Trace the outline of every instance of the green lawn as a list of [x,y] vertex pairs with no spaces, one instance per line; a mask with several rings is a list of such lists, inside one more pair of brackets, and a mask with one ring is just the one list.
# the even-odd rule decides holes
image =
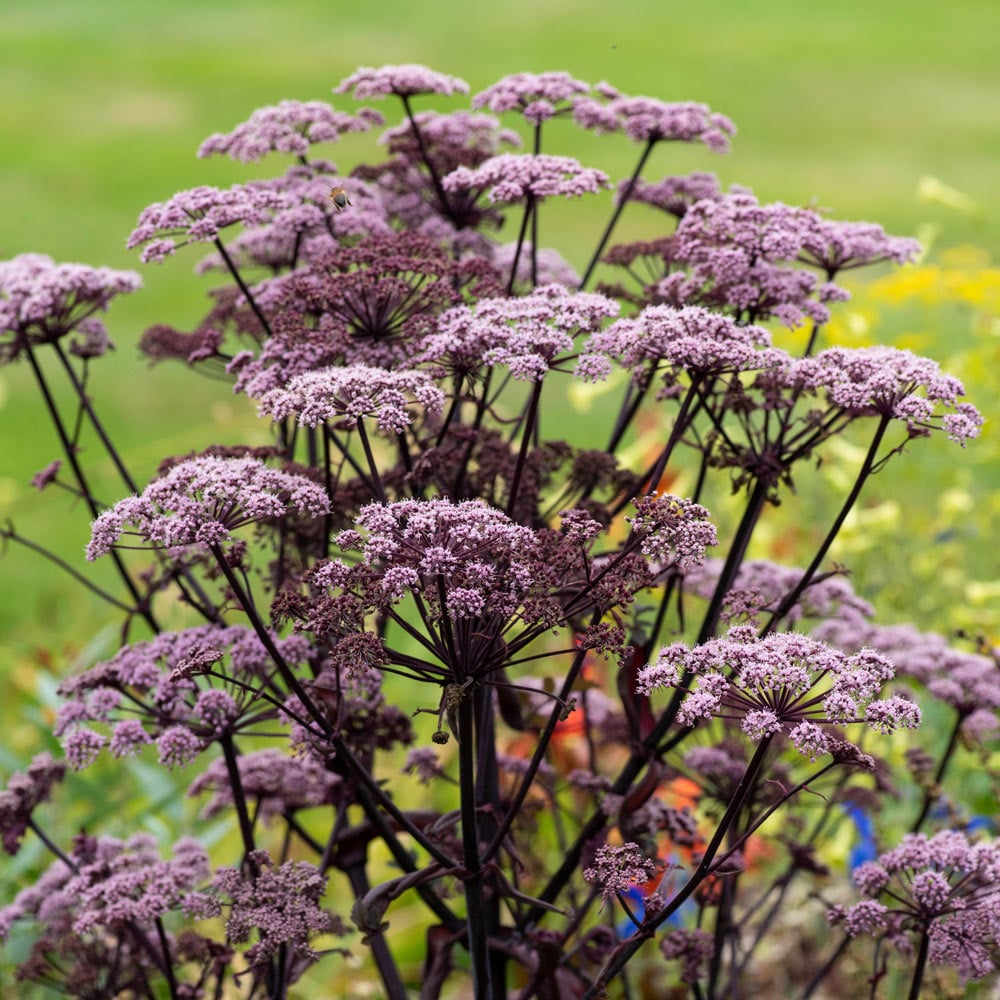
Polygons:
[[[724,183],[748,183],[762,199],[819,204],[842,218],[869,218],[902,235],[938,228],[940,243],[972,241],[995,252],[1000,243],[995,165],[1000,159],[1000,74],[996,73],[995,44],[1000,34],[1000,4],[967,0],[944,9],[935,2],[848,2],[826,7],[787,0],[674,4],[644,0],[616,6],[584,0],[547,0],[490,5],[382,0],[377,19],[364,4],[339,9],[311,0],[152,4],[125,0],[41,0],[0,8],[0,256],[35,250],[66,260],[140,269],[148,288],[115,306],[110,326],[120,350],[95,370],[93,394],[119,432],[138,479],[148,478],[160,456],[217,440],[242,440],[250,409],[221,386],[167,370],[148,370],[135,358],[134,343],[144,327],[157,320],[189,325],[200,315],[204,282],[190,275],[197,253],[144,269],[123,242],[143,206],[198,183],[226,185],[249,176],[248,168],[222,160],[198,161],[193,154],[206,134],[231,128],[255,107],[285,98],[326,99],[332,86],[359,65],[417,61],[467,79],[474,92],[513,70],[563,69],[593,83],[605,78],[625,92],[703,101],[733,117],[740,129],[729,157],[715,157],[699,148],[664,147],[656,152],[646,176],[697,169],[716,169]],[[4,434],[0,451],[0,511],[30,535],[52,537],[66,554],[78,554],[87,538],[86,517],[53,492],[39,498],[25,482],[56,454],[56,443],[38,413],[28,368],[20,365],[0,371]],[[7,557],[0,578],[0,627],[9,639],[45,634],[88,611],[47,568],[16,551]],[[543,232],[580,266],[605,220],[608,205],[595,201],[590,212],[558,205],[543,220]],[[552,130],[551,152],[569,152],[620,177],[632,168],[637,150],[617,137],[598,139],[568,127]],[[918,184],[927,175],[968,196],[971,210],[917,201]],[[330,150],[342,168],[377,154],[369,136]],[[639,210],[626,218],[622,232],[651,232]],[[422,106],[458,107],[444,100]],[[109,501],[122,491],[109,483]]]

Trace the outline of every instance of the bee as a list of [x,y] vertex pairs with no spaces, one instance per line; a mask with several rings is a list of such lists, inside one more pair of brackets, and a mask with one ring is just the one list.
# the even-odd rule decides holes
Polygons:
[[329,196],[338,212],[342,211],[345,207],[351,204],[346,191],[343,187],[334,187],[329,191]]

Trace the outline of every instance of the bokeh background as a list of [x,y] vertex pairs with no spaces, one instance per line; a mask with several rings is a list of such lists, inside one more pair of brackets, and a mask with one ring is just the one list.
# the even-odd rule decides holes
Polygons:
[[[381,1],[377,5],[288,0],[282,3],[106,0],[38,0],[0,7],[0,256],[36,250],[61,260],[139,269],[147,288],[116,303],[108,321],[118,351],[95,367],[91,389],[140,482],[148,479],[162,456],[217,441],[233,443],[258,433],[248,406],[220,385],[168,368],[149,369],[136,353],[137,337],[154,321],[190,327],[204,310],[207,282],[191,273],[198,254],[183,252],[163,265],[143,266],[123,244],[143,206],[197,184],[225,185],[284,167],[271,161],[251,168],[219,158],[199,162],[194,153],[205,135],[230,129],[256,107],[286,98],[331,99],[331,87],[358,66],[417,61],[468,80],[474,93],[509,72],[560,69],[590,82],[609,80],[623,92],[705,102],[734,118],[740,130],[730,155],[716,158],[699,147],[661,146],[645,171],[649,178],[703,168],[753,188],[761,200],[816,205],[838,218],[875,220],[897,235],[917,235],[929,249],[921,265],[860,280],[829,334],[844,343],[890,342],[931,355],[960,377],[989,419],[982,439],[963,452],[943,441],[916,442],[910,454],[871,485],[836,554],[855,570],[855,584],[890,617],[919,619],[926,627],[995,631],[1000,592],[993,524],[1000,515],[996,418],[1000,356],[1000,171],[1000,74],[996,62],[1000,6],[991,0],[962,0],[945,8],[934,0],[852,0],[824,7],[787,0],[675,3],[641,0],[614,5],[589,0],[512,0],[503,4]],[[101,635],[103,611],[50,566],[15,548],[0,563],[0,648],[9,672],[62,669]],[[57,454],[55,438],[42,416],[28,368],[17,363],[0,371],[0,516],[76,561],[87,539],[87,518],[63,493],[35,493],[27,480]],[[543,237],[581,267],[610,210],[606,202],[547,207]],[[568,125],[550,130],[548,151],[568,153],[619,178],[631,171],[638,150],[622,140],[592,137]],[[360,136],[329,150],[343,171],[378,154],[371,136]],[[804,502],[821,508],[839,473],[834,460],[804,490]],[[638,207],[627,213],[617,237],[656,235],[658,221]],[[444,99],[419,104],[446,110],[463,104]],[[384,105],[390,124],[401,117],[394,104]]]
[[[147,268],[123,244],[143,206],[199,184],[226,185],[284,167],[272,162],[251,168],[220,159],[197,161],[195,151],[207,134],[231,129],[255,108],[287,98],[331,99],[330,89],[359,65],[416,62],[466,79],[474,93],[512,71],[564,70],[587,82],[609,81],[625,93],[704,102],[733,118],[740,129],[729,156],[715,158],[699,147],[660,146],[645,173],[651,179],[701,168],[754,189],[761,200],[818,206],[838,218],[877,221],[893,234],[918,236],[929,249],[919,265],[860,278],[828,334],[849,345],[888,342],[930,355],[965,381],[969,396],[988,416],[983,438],[963,451],[943,440],[921,441],[869,486],[835,553],[884,620],[1000,638],[1000,568],[993,525],[1000,523],[1000,384],[1000,84],[1000,5],[993,0],[852,0],[826,5],[780,0],[673,3],[668,0],[507,0],[503,3],[381,0],[377,3],[168,0],[7,0],[0,10],[0,259],[33,250],[60,260],[139,269],[147,288],[115,304],[108,321],[118,351],[95,366],[91,390],[140,483],[149,478],[161,457],[216,442],[263,441],[250,407],[227,388],[172,368],[149,369],[135,351],[139,335],[155,321],[189,328],[204,311],[207,280],[194,277],[195,252]],[[32,756],[54,710],[57,678],[114,651],[119,637],[108,613],[51,566],[15,546],[0,560],[0,650],[5,696],[0,704],[0,773],[7,774]],[[26,365],[0,368],[0,517],[79,564],[88,533],[86,512],[55,489],[38,495],[27,481],[58,453]],[[143,828],[167,832],[183,818],[177,785],[150,766],[133,761],[129,768],[147,791],[141,802],[89,775],[75,786],[74,815],[84,826],[115,809],[123,826],[141,810]],[[805,513],[829,511],[859,442],[846,441],[800,489],[797,508],[775,522],[759,553],[794,563],[814,539]],[[610,198],[545,212],[542,238],[581,268],[610,211]],[[548,151],[573,155],[618,179],[631,172],[638,150],[619,138],[595,139],[568,126],[550,130]],[[343,172],[379,152],[364,135],[328,150]],[[655,235],[657,220],[637,207],[627,212],[617,238]],[[465,105],[445,99],[418,103],[442,111]],[[384,105],[390,125],[401,117],[395,104]],[[26,851],[15,869],[39,863]],[[120,496],[108,475],[109,503]]]
[[[149,369],[135,351],[139,335],[154,321],[189,327],[204,312],[207,283],[191,273],[198,254],[184,252],[162,265],[144,266],[123,244],[143,206],[196,184],[224,185],[284,168],[272,161],[251,168],[219,158],[199,162],[194,153],[205,135],[230,129],[257,107],[286,98],[331,99],[331,88],[357,66],[416,61],[468,80],[473,93],[511,71],[559,69],[591,82],[607,80],[624,92],[704,102],[732,117],[740,128],[729,156],[715,157],[699,147],[661,146],[647,167],[647,178],[705,168],[754,189],[760,199],[818,206],[838,218],[876,220],[894,234],[919,236],[929,249],[920,266],[860,281],[829,335],[846,343],[890,342],[931,355],[965,380],[971,399],[995,418],[1000,360],[1000,137],[1000,74],[996,62],[1000,6],[990,0],[962,0],[944,7],[933,0],[852,0],[824,7],[787,0],[676,3],[640,0],[614,5],[587,0],[514,0],[501,4],[382,0],[377,5],[288,0],[282,3],[119,0],[40,0],[0,5],[0,257],[35,250],[61,260],[138,269],[147,288],[115,304],[108,323],[118,350],[94,368],[92,392],[141,483],[163,455],[259,433],[248,406],[220,385],[168,368]],[[855,584],[889,616],[919,618],[927,627],[993,630],[1000,598],[993,521],[998,517],[999,449],[991,421],[982,439],[963,452],[943,441],[923,442],[871,486],[836,555],[856,571]],[[56,455],[56,439],[42,417],[29,369],[19,364],[0,370],[0,516],[76,561],[87,538],[87,518],[59,491],[36,494],[27,481]],[[100,607],[44,563],[17,549],[0,561],[0,646],[11,669],[78,656],[104,622]],[[548,206],[542,237],[582,267],[610,208],[595,200],[586,206]],[[638,150],[624,141],[586,135],[569,125],[549,131],[549,152],[566,152],[619,178],[630,173]],[[342,171],[379,153],[368,135],[329,148]],[[657,235],[660,222],[637,207],[626,214],[617,238]],[[838,473],[835,461],[805,490],[805,502],[822,507]],[[444,99],[419,104],[447,111],[463,103]],[[392,125],[401,115],[390,102],[383,106]]]

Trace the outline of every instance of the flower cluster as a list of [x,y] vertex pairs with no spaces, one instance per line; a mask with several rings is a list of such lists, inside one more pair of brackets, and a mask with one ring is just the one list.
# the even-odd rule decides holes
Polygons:
[[141,495],[124,499],[98,517],[92,525],[92,537],[87,549],[87,558],[92,560],[110,551],[125,534],[132,534],[152,545],[171,549],[184,546],[215,546],[231,537],[232,532],[250,523],[272,521],[292,511],[318,518],[329,511],[329,502],[322,488],[302,476],[270,468],[257,459],[219,458],[207,456],[182,462],[147,487]]
[[770,334],[761,327],[738,324],[728,317],[697,306],[678,309],[667,306],[650,306],[635,316],[617,321],[607,329],[593,335],[583,346],[583,353],[578,363],[577,374],[590,380],[608,377],[615,364],[632,369],[635,376],[662,369],[668,385],[682,372],[703,376],[763,369],[777,364],[783,353],[773,350],[760,350],[770,346]]
[[507,76],[474,96],[471,101],[474,108],[487,107],[498,113],[514,110],[519,110],[527,122],[536,126],[556,115],[562,106],[566,108],[575,95],[589,93],[589,85],[572,77],[564,72],[546,72],[541,74],[518,73]]
[[409,409],[413,404],[411,399],[428,413],[438,413],[444,408],[445,396],[427,373],[411,370],[394,371],[362,365],[354,365],[304,373],[294,377],[282,388],[270,390],[261,399],[259,412],[278,420],[294,416],[301,425],[314,427],[323,421],[349,428],[366,418],[373,418],[380,429],[401,434],[414,421]]
[[661,649],[655,661],[639,671],[638,690],[646,695],[661,687],[687,689],[690,676],[697,681],[684,697],[677,721],[692,726],[702,719],[721,718],[739,722],[743,733],[755,743],[782,732],[799,752],[812,759],[835,752],[839,741],[827,730],[859,721],[883,734],[920,725],[920,711],[913,702],[899,695],[876,699],[895,671],[887,659],[866,648],[851,656],[798,633],[774,633],[759,639],[751,626],[735,626],[725,636],[692,648],[679,643]]
[[235,160],[249,163],[258,161],[271,152],[289,153],[301,157],[306,156],[312,144],[337,141],[342,134],[367,131],[373,127],[384,124],[383,116],[372,109],[363,108],[355,115],[336,111],[328,103],[317,101],[282,101],[278,105],[255,110],[249,119],[228,133],[216,133],[205,140],[197,151],[200,158],[222,153]]
[[[54,732],[62,738],[68,762],[78,770],[90,765],[105,745],[115,757],[131,757],[155,741],[161,761],[169,766],[185,766],[215,739],[237,732],[247,722],[243,715],[253,703],[245,688],[265,681],[274,667],[261,640],[246,627],[205,625],[178,632],[164,632],[150,640],[123,647],[114,657],[64,681],[58,690],[65,701],[58,714]],[[292,663],[305,658],[309,649],[300,637],[273,638],[274,644]],[[199,684],[198,677],[212,671],[219,676],[224,668],[236,683],[217,687]],[[110,728],[109,738],[99,730]]]
[[448,366],[460,371],[473,370],[483,364],[508,366],[516,379],[538,381],[573,350],[576,336],[596,330],[604,320],[616,316],[619,310],[618,304],[602,295],[571,292],[563,286],[553,284],[537,288],[534,292],[519,297],[481,299],[473,306],[461,306],[444,313],[438,320],[435,333],[425,339],[419,361],[446,361]]
[[144,262],[161,261],[184,245],[217,241],[221,230],[236,224],[255,225],[267,221],[275,211],[290,207],[288,198],[261,185],[235,185],[227,190],[203,186],[180,192],[166,202],[152,204],[140,214],[136,227],[129,236],[126,244],[129,249],[145,244],[141,258]]
[[28,253],[0,263],[0,364],[14,361],[32,345],[56,341],[76,330],[84,339],[69,349],[75,353],[91,356],[102,353],[109,344],[103,324],[93,314],[106,310],[113,297],[135,291],[142,286],[141,278],[133,272],[91,267],[81,264],[56,264],[49,256]]
[[[958,401],[966,392],[959,380],[943,372],[934,360],[897,348],[878,346],[858,349],[831,348],[811,357],[798,359],[788,372],[787,381],[793,387],[824,394],[830,402],[842,410],[854,414],[877,414],[905,422],[910,436],[925,436],[935,429],[942,429],[950,439],[962,445],[979,435],[983,422],[982,416],[972,404]],[[951,411],[938,416],[939,409]]]
[[573,118],[581,127],[601,133],[621,131],[632,140],[650,142],[669,141],[702,142],[713,152],[727,152],[729,147],[729,138],[737,132],[735,126],[727,116],[711,111],[706,105],[693,102],[664,102],[654,98],[640,96],[632,97],[622,95],[612,87],[605,84],[598,86],[606,100],[587,97],[576,98],[573,105]]
[[244,955],[251,968],[264,969],[270,960],[286,949],[292,959],[314,961],[320,957],[310,944],[311,937],[323,933],[343,933],[343,927],[319,905],[326,889],[326,879],[315,866],[307,862],[288,862],[275,866],[266,851],[254,851],[248,859],[257,869],[251,876],[234,867],[218,869],[208,890],[187,897],[184,905],[201,917],[218,916],[227,908],[226,931],[228,939],[235,943],[244,943],[257,938]]
[[993,842],[972,843],[964,833],[947,829],[929,837],[923,834],[907,834],[899,845],[853,871],[854,880],[864,899],[848,908],[839,908],[831,914],[853,936],[864,934],[927,938],[929,945],[928,957],[932,964],[952,966],[964,981],[980,979],[1000,968],[996,928],[1000,922],[1000,844]]
[[632,887],[648,882],[664,867],[661,861],[648,858],[637,844],[627,843],[620,846],[604,845],[597,850],[592,866],[583,871],[584,878],[597,884],[600,888],[605,903]]
[[447,191],[482,191],[490,203],[511,203],[554,196],[574,197],[610,188],[608,177],[602,170],[585,167],[572,157],[541,154],[500,154],[487,160],[474,169],[459,167],[443,179],[442,184]]
[[8,781],[5,789],[0,794],[0,834],[5,852],[13,856],[18,852],[22,838],[31,820],[31,814],[37,806],[47,801],[54,786],[63,780],[66,770],[66,762],[54,760],[49,752],[43,752],[35,757],[23,773],[13,775]]
[[6,940],[14,922],[26,919],[38,919],[46,925],[46,934],[54,936],[69,932],[80,938],[100,937],[123,925],[153,933],[154,920],[181,906],[189,894],[209,876],[208,859],[203,847],[188,837],[174,844],[174,858],[168,861],[161,860],[154,836],[137,833],[125,841],[104,837],[79,837],[70,859],[55,861],[36,885],[19,893],[13,903],[0,911],[0,940]]
[[457,93],[468,94],[469,84],[458,78],[436,72],[417,64],[399,65],[388,65],[378,68],[363,67],[347,77],[334,88],[335,93],[351,93],[355,99],[376,99],[391,95],[408,96],[433,93],[447,95]]

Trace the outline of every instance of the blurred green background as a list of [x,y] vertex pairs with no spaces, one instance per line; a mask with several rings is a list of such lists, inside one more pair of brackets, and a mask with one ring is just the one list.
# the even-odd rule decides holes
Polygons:
[[[190,273],[199,254],[183,252],[163,265],[144,267],[123,243],[143,206],[200,183],[221,185],[284,168],[276,161],[250,168],[221,159],[198,161],[194,151],[206,134],[232,128],[256,107],[286,98],[329,99],[330,88],[357,66],[417,61],[468,80],[474,93],[510,71],[560,69],[593,83],[605,78],[627,93],[703,101],[734,118],[740,130],[730,155],[716,158],[699,147],[662,146],[645,172],[649,178],[695,169],[716,170],[724,184],[746,183],[764,200],[818,205],[840,218],[870,219],[901,235],[919,235],[932,244],[932,261],[942,248],[972,243],[979,249],[957,269],[967,279],[974,260],[980,282],[971,293],[906,299],[893,310],[869,298],[867,285],[841,316],[846,330],[866,326],[861,339],[900,342],[932,355],[968,380],[971,397],[995,412],[997,340],[993,259],[1000,244],[996,163],[1000,162],[1000,74],[995,66],[1000,4],[967,0],[944,7],[931,0],[839,3],[825,7],[786,0],[676,4],[645,0],[615,6],[586,0],[518,0],[501,5],[383,0],[376,7],[289,0],[285,3],[104,0],[41,0],[0,9],[0,255],[24,252],[140,270],[148,287],[115,305],[108,322],[119,351],[94,369],[92,394],[116,429],[137,479],[145,482],[161,456],[211,442],[245,440],[251,410],[224,387],[172,369],[147,369],[134,352],[139,334],[154,321],[190,326],[202,312],[206,282]],[[28,369],[19,364],[0,371],[0,513],[75,559],[87,539],[87,517],[57,491],[35,494],[26,480],[56,455],[55,439],[41,416]],[[97,606],[24,551],[12,551],[0,565],[0,636],[19,659],[68,640],[74,653],[91,638],[75,626],[101,624]],[[966,492],[949,507],[955,514],[994,503],[995,456],[988,425],[985,439],[963,454],[941,442],[922,443],[902,480],[928,510],[952,487]],[[541,235],[581,266],[606,218],[607,203],[551,207]],[[571,153],[619,178],[630,171],[638,150],[619,138],[598,139],[567,126],[551,130],[549,151]],[[927,552],[928,530],[962,575],[969,559],[987,585],[993,547],[937,521],[892,544]],[[327,147],[342,169],[378,154],[369,136]],[[907,523],[884,517],[861,533],[876,540],[885,587],[893,584],[877,526],[889,536]],[[619,236],[654,233],[656,220],[638,210],[627,214]],[[938,625],[956,598],[937,593]],[[401,116],[390,102],[383,107],[391,124]],[[109,481],[107,500],[117,499],[121,487]],[[461,101],[420,102],[447,110]],[[884,496],[899,488],[885,478]]]

